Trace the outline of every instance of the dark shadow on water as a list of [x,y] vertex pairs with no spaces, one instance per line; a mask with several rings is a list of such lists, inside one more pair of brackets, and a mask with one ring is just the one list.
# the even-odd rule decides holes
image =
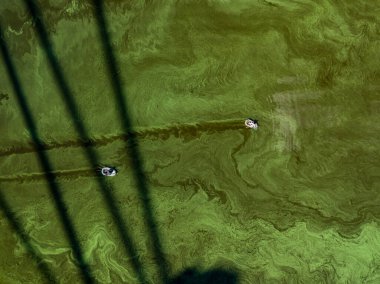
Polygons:
[[17,235],[20,239],[24,247],[29,254],[36,263],[37,267],[46,281],[46,283],[58,283],[52,272],[45,262],[43,258],[35,249],[32,245],[29,237],[24,230],[22,224],[18,220],[14,213],[12,212],[11,208],[3,195],[1,187],[0,190],[0,208],[3,212],[8,221],[9,224],[13,230]]
[[[133,172],[144,210],[144,217],[148,227],[153,251],[159,270],[161,282],[166,284],[189,283],[199,284],[206,283],[233,284],[238,283],[238,278],[236,273],[220,269],[214,269],[203,272],[191,268],[174,278],[169,278],[169,267],[162,250],[157,227],[153,214],[146,177],[143,168],[143,164],[136,135],[133,130],[120,78],[117,69],[116,60],[110,42],[103,10],[102,1],[93,0],[100,34],[105,52],[105,56],[109,70],[110,77],[114,91],[120,118],[125,134],[128,138],[126,142],[126,149],[131,159]],[[64,76],[60,65],[54,52],[39,9],[33,0],[24,0],[29,11],[32,16],[39,39],[44,50],[67,110],[71,117],[88,160],[94,169],[100,164],[97,154],[93,148],[94,144],[90,139],[81,118],[78,107]],[[46,154],[43,143],[39,139],[30,113],[24,117],[36,145],[36,150],[46,173],[46,178],[50,184],[56,205],[61,215],[62,220],[71,243],[85,282],[91,283],[90,273],[83,260],[79,245],[76,247],[75,236],[73,228],[66,212],[66,208],[61,197],[60,192]],[[130,236],[115,199],[112,193],[113,189],[111,184],[107,183],[104,177],[98,175],[96,179],[100,188],[102,195],[115,223],[130,261],[140,283],[148,283],[143,267],[138,257],[137,251]],[[16,94],[20,97],[20,85],[16,80],[14,86]],[[20,99],[20,107],[28,114],[29,109],[25,107],[25,100]],[[11,69],[10,76],[13,81],[12,73]]]
[[[95,150],[89,135],[84,125],[72,92],[66,80],[54,50],[45,26],[41,12],[39,8],[33,0],[24,0],[28,10],[32,17],[37,34],[41,44],[45,52],[55,80],[60,91],[60,94],[73,123],[76,131],[83,146],[84,151],[89,162],[94,169],[101,163]],[[112,185],[106,181],[103,176],[98,176],[96,179],[104,200],[115,224],[122,241],[125,250],[128,256],[132,266],[135,271],[140,283],[147,283],[146,277],[140,260],[139,260],[137,251],[118,206],[115,198],[112,193],[114,191]]]
[[158,266],[161,283],[167,283],[169,275],[169,269],[168,264],[163,253],[158,233],[157,225],[153,215],[152,207],[149,190],[147,182],[147,178],[144,171],[142,157],[140,151],[136,133],[133,128],[128,110],[126,96],[123,90],[123,86],[121,78],[118,71],[118,67],[114,51],[112,47],[108,29],[104,12],[103,0],[93,0],[96,20],[98,25],[99,33],[103,46],[107,66],[115,97],[116,110],[118,110],[119,118],[123,128],[124,133],[128,138],[126,141],[126,150],[131,160],[131,169],[133,169],[134,178],[143,207],[144,217],[147,225],[152,248],[156,263]]
[[[49,186],[50,192],[61,221],[70,244],[76,261],[76,265],[79,267],[84,283],[93,283],[90,269],[84,260],[82,251],[73,225],[67,212],[67,208],[62,196],[61,189],[59,185],[56,181],[52,165],[44,147],[44,144],[39,136],[36,124],[27,101],[26,96],[21,84],[15,68],[10,56],[9,51],[2,33],[2,27],[0,24],[0,46],[6,68],[16,96],[19,107],[21,110],[24,121],[28,129],[32,139],[38,159],[45,174],[45,177]],[[16,229],[22,232],[22,227],[12,226]],[[12,212],[10,210],[6,210],[6,212]],[[7,216],[12,217],[10,213]],[[7,207],[5,202],[3,205]]]
[[[204,284],[208,283],[223,284],[237,284],[238,278],[236,272],[231,272],[221,269],[215,269],[204,272],[201,272],[195,269],[189,269],[180,275],[173,279],[169,279],[170,268],[163,252],[155,219],[153,213],[149,189],[138,142],[139,133],[134,131],[130,116],[128,110],[127,97],[123,89],[123,84],[119,72],[114,50],[113,50],[107,24],[102,0],[92,0],[94,4],[95,14],[98,26],[100,38],[102,42],[107,66],[115,97],[116,108],[119,113],[119,118],[123,128],[124,134],[129,139],[123,139],[126,143],[126,150],[131,160],[131,166],[144,211],[144,217],[148,227],[149,234],[151,239],[154,256],[159,269],[160,277],[161,282],[167,284],[177,284],[181,283]],[[225,126],[221,126],[212,123],[207,126],[213,126],[217,128],[225,128]],[[236,129],[236,122],[232,122],[232,123]]]
[[237,273],[218,268],[209,270],[204,272],[202,272],[194,268],[191,268],[186,270],[182,273],[169,281],[168,284],[238,284],[238,277]]

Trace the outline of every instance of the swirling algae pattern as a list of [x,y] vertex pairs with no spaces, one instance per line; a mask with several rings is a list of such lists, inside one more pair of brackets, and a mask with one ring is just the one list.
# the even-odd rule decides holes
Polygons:
[[[205,270],[220,267],[237,271],[240,283],[380,283],[380,194],[380,76],[379,1],[309,0],[251,0],[166,0],[106,1],[106,12],[114,50],[117,56],[131,115],[144,159],[157,224],[172,276],[191,266]],[[38,126],[39,132],[54,166],[57,181],[62,185],[64,197],[86,259],[98,283],[137,283],[137,278],[123,250],[113,220],[107,210],[94,180],[95,172],[84,158],[83,147],[95,146],[104,164],[116,165],[120,173],[108,183],[114,185],[117,204],[121,209],[151,283],[157,283],[157,271],[143,217],[142,208],[132,177],[132,170],[123,144],[129,137],[123,133],[117,114],[91,4],[87,1],[40,0],[40,4],[55,50],[81,110],[82,119],[91,136],[89,141],[79,141],[59,95],[44,54],[33,30],[33,23],[21,1],[1,1],[0,12],[4,34]],[[27,129],[23,123],[4,64],[0,64],[0,176],[1,190],[32,242],[61,283],[76,283],[80,281],[72,252],[52,202]],[[4,215],[0,215],[0,283],[40,283],[43,279],[19,238],[11,229]],[[258,118],[260,126],[256,132],[244,127],[245,117]]]

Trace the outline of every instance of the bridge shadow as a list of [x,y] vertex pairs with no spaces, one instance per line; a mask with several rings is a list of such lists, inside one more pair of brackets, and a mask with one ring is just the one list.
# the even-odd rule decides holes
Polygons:
[[115,98],[116,109],[118,110],[119,119],[122,125],[124,133],[128,138],[126,140],[126,151],[130,158],[135,182],[143,208],[144,216],[151,241],[151,246],[158,268],[160,279],[162,283],[167,283],[169,278],[169,267],[163,252],[160,240],[156,222],[153,215],[149,188],[143,166],[143,162],[136,133],[133,128],[127,105],[126,95],[123,89],[123,85],[118,68],[117,62],[114,51],[112,47],[108,29],[102,0],[93,0],[94,12],[98,27],[99,35],[102,43],[109,76],[112,86]]
[[203,272],[195,268],[189,268],[180,274],[171,279],[167,284],[238,284],[238,276],[236,272],[217,268],[206,271]]
[[[39,138],[38,130],[29,106],[27,100],[25,93],[23,89],[14,65],[10,56],[9,50],[2,33],[3,29],[0,22],[0,47],[10,80],[15,93],[18,105],[21,110],[23,119],[28,129],[31,136],[37,157],[45,174],[45,178],[48,184],[51,196],[65,231],[68,240],[72,249],[74,257],[76,261],[76,265],[80,270],[82,278],[85,283],[93,283],[93,279],[91,275],[91,271],[84,259],[82,250],[73,224],[67,212],[67,207],[63,199],[60,186],[56,181],[56,177],[53,170],[52,164],[45,150],[43,141]],[[33,249],[27,236],[23,230],[21,225],[16,220],[4,198],[2,198],[1,203],[3,209],[12,227],[21,238],[29,251],[39,263],[39,267],[43,269],[44,276],[47,272],[47,268],[44,262],[40,262],[40,258]]]
[[238,283],[237,273],[221,269],[213,269],[205,272],[201,272],[194,268],[190,268],[174,278],[170,279],[170,268],[162,249],[156,222],[153,215],[149,188],[143,166],[143,162],[139,147],[137,136],[132,125],[128,110],[127,97],[124,91],[122,80],[118,71],[118,66],[115,53],[112,47],[102,0],[93,0],[95,16],[103,48],[109,76],[115,97],[116,105],[124,133],[129,138],[125,140],[126,142],[126,150],[131,158],[131,164],[134,174],[134,176],[143,206],[145,218],[147,223],[149,233],[152,243],[153,252],[159,269],[160,279],[162,283],[174,284],[185,283],[195,283],[200,284],[204,283],[233,284]]
[[[116,59],[111,44],[103,9],[103,1],[93,0],[95,14],[104,50],[110,78],[115,96],[115,101],[123,129],[126,136],[126,149],[131,161],[134,177],[144,212],[144,219],[147,225],[152,248],[160,276],[160,282],[172,284],[179,283],[237,283],[237,274],[219,269],[203,272],[190,268],[174,278],[170,278],[170,268],[163,252],[155,219],[153,213],[147,180],[143,167],[143,162],[136,135],[133,129],[121,80],[117,67]],[[24,0],[27,7],[32,17],[39,40],[45,52],[54,77],[67,110],[70,116],[89,162],[94,169],[101,163],[95,150],[94,145],[82,121],[83,121],[71,90],[66,80],[46,30],[41,12],[34,0]],[[77,261],[78,266],[81,270],[84,282],[89,283],[93,282],[89,268],[85,263],[73,226],[66,212],[66,207],[60,194],[60,189],[55,179],[54,172],[47,157],[43,142],[40,140],[24,95],[14,69],[10,63],[12,68],[8,68],[23,115],[32,137],[53,196]],[[96,180],[101,191],[102,196],[113,219],[139,283],[149,283],[135,246],[113,194],[112,184],[107,183],[103,176],[97,176]],[[8,54],[5,58],[10,58]]]
[[37,250],[34,248],[28,235],[23,228],[22,224],[19,221],[11,209],[3,194],[2,190],[4,189],[0,188],[0,208],[3,212],[8,221],[9,224],[12,229],[17,235],[20,239],[22,244],[31,257],[35,262],[41,274],[45,279],[47,283],[59,283],[54,276],[53,273]]
[[[81,142],[84,153],[89,163],[95,169],[102,164],[94,148],[94,144],[85,126],[76,101],[64,75],[56,55],[45,25],[43,21],[43,17],[40,9],[34,0],[24,0],[27,8],[32,17],[38,38],[45,52],[54,78],[67,111],[70,116],[72,122]],[[117,201],[113,194],[114,190],[112,184],[106,181],[104,176],[99,175],[95,178],[108,210],[112,217],[126,253],[140,283],[147,283],[147,278],[144,271],[135,246],[124,220],[123,220],[120,208],[116,205]]]

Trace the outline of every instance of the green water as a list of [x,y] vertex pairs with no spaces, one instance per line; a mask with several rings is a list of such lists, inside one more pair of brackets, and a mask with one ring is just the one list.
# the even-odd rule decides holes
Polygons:
[[[106,13],[130,112],[139,140],[160,238],[171,277],[192,266],[203,272],[214,268],[236,271],[240,283],[380,283],[380,67],[380,2],[359,0],[284,1],[212,0],[193,0],[107,1]],[[41,139],[47,143],[48,152],[86,259],[98,283],[139,283],[96,182],[53,77],[43,50],[40,46],[32,22],[22,1],[2,0],[0,6],[0,13],[4,36],[33,113]],[[94,141],[102,163],[117,166],[120,174],[106,182],[114,187],[114,194],[151,283],[159,283],[157,265],[144,221],[143,209],[133,178],[130,160],[125,150],[122,132],[92,6],[86,1],[43,0],[40,4],[55,51],[81,111],[82,120]],[[6,67],[0,60],[0,190],[39,253],[60,283],[80,283],[81,279],[71,250],[22,117]],[[44,278],[5,216],[0,210],[0,283],[42,283]],[[256,131],[244,128],[244,120],[248,117],[258,118],[261,127]]]

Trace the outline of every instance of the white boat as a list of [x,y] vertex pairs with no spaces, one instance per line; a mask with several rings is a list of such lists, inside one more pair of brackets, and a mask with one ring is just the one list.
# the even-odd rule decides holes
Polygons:
[[245,126],[248,128],[254,129],[258,129],[258,120],[253,119],[251,118],[247,118],[245,121]]
[[102,167],[100,170],[101,174],[105,176],[115,176],[117,173],[117,169],[113,167],[109,167],[105,166],[107,167]]

